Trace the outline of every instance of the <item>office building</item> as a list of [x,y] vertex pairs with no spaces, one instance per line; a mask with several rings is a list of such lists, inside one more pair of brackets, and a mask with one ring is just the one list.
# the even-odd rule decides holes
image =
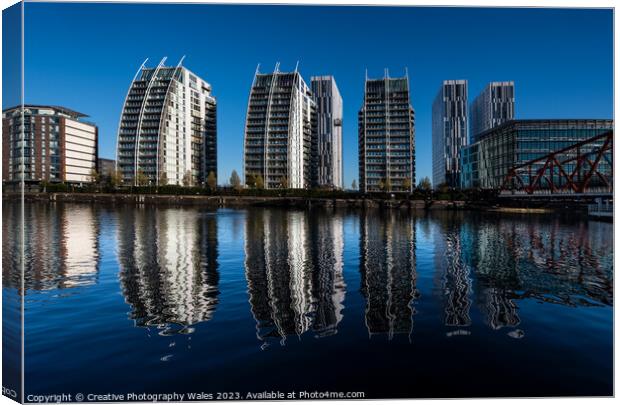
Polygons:
[[359,186],[361,192],[411,192],[415,182],[414,112],[410,102],[409,83],[408,76],[400,78],[389,78],[387,70],[383,79],[370,79],[366,78],[363,105],[359,112]]
[[3,167],[2,174],[4,183],[19,182],[23,179],[26,183],[51,182],[61,182],[77,184],[90,182],[92,171],[97,168],[98,146],[98,130],[95,125],[82,119],[88,115],[63,107],[40,105],[25,105],[3,110]]
[[[479,141],[463,149],[462,158],[463,175],[461,181],[462,188],[472,188],[495,189],[500,187],[509,171],[513,167],[545,156],[552,152],[560,150],[613,129],[613,120],[601,119],[538,119],[534,120],[512,120],[481,134]],[[612,168],[610,151],[608,158],[602,160],[599,164],[599,171],[611,174]],[[590,183],[594,186],[598,180],[594,177]],[[561,159],[571,158],[568,154]],[[560,181],[559,175],[554,181]]]
[[480,134],[505,122],[514,119],[515,115],[515,93],[514,82],[509,81],[505,82],[491,82],[487,86],[472,102],[470,114],[470,143],[476,142],[479,138]]
[[342,132],[342,124],[343,108],[342,99],[334,78],[330,76],[315,76],[310,79],[317,111],[317,133],[316,148],[312,165],[314,173],[313,184],[320,187],[343,189]]
[[273,73],[261,74],[257,68],[252,85],[248,105],[244,138],[244,168],[245,182],[251,186],[252,179],[262,178],[265,189],[285,188],[308,188],[312,185],[311,166],[312,149],[318,147],[314,144],[316,127],[316,107],[311,90],[297,70],[290,72],[280,72],[278,63]]
[[435,188],[442,184],[452,187],[460,187],[460,157],[462,148],[468,144],[467,130],[468,122],[467,106],[468,84],[466,80],[445,80],[442,85],[434,101],[432,111],[432,152],[433,184]]
[[169,184],[193,186],[203,185],[211,172],[217,176],[216,100],[213,96],[211,85],[181,65],[182,61],[175,67],[166,67],[166,57],[155,67],[141,66],[129,88],[122,111],[118,133],[117,148],[117,169],[121,172],[124,185],[160,185]]

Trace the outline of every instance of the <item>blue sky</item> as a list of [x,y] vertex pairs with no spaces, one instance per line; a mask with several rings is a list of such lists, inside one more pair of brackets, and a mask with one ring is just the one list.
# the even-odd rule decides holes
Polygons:
[[[182,55],[186,55],[184,65],[212,84],[218,103],[218,130],[219,182],[226,183],[233,168],[241,171],[244,121],[250,87],[256,66],[260,62],[262,71],[272,70],[275,63],[281,61],[281,70],[293,70],[298,60],[301,74],[308,82],[311,75],[334,74],[344,100],[344,168],[346,186],[357,177],[357,113],[362,103],[365,68],[370,77],[381,77],[386,67],[392,76],[403,76],[405,67],[409,70],[412,103],[416,113],[416,153],[417,179],[431,175],[431,108],[442,79],[468,79],[470,101],[491,80],[514,80],[516,87],[516,114],[518,118],[609,118],[613,116],[613,15],[611,10],[472,8],[440,8],[178,5],[132,4],[59,4],[27,3],[25,10],[25,99],[27,103],[58,104],[86,113],[99,126],[100,156],[113,158],[119,117],[125,95],[134,73],[146,57],[151,66],[167,55],[169,64],[176,64]],[[10,87],[3,95],[4,107],[19,103]]]

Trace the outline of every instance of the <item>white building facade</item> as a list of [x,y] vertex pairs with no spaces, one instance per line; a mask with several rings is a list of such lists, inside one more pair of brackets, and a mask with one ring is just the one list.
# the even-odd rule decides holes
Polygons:
[[264,187],[268,189],[285,188],[309,188],[311,184],[311,153],[313,138],[316,128],[316,105],[310,89],[298,71],[290,72],[280,72],[278,64],[273,73],[261,74],[257,69],[250,92],[244,136],[244,173],[246,185],[259,177],[263,179]]
[[117,142],[117,169],[122,173],[123,183],[134,185],[159,185],[170,184],[192,186],[204,185],[211,171],[217,177],[217,145],[216,100],[212,93],[211,85],[186,68],[181,65],[182,61],[175,67],[165,67],[165,57],[155,68],[148,68],[143,64],[134,78],[127,94],[120,120]]

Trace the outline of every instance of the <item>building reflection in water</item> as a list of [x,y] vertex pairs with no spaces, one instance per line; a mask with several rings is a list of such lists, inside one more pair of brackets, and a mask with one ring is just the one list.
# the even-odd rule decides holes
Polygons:
[[199,212],[175,209],[155,209],[151,207],[133,207],[119,209],[118,232],[118,254],[120,266],[120,279],[123,293],[126,301],[131,307],[130,316],[138,327],[156,327],[161,335],[187,334],[193,332],[193,325],[210,320],[213,316],[218,302],[219,286],[217,231],[217,216],[215,212]]
[[343,276],[344,226],[343,216],[335,213],[331,215],[311,215],[309,219],[310,223],[311,247],[311,264],[313,271],[313,294],[315,305],[313,328],[319,338],[337,334],[337,325],[342,319],[346,287]]
[[[27,204],[24,208],[25,243],[24,250],[24,286],[26,290],[44,290],[61,289],[91,285],[97,282],[100,261],[99,254],[99,219],[94,207],[87,205],[71,205],[70,210],[61,204]],[[21,226],[21,206],[17,204],[5,204],[3,208],[3,260],[3,284],[21,290],[21,248],[21,238],[16,237]]]
[[434,254],[436,273],[440,278],[439,282],[444,305],[444,325],[459,329],[449,331],[447,335],[467,335],[471,333],[465,328],[470,326],[472,322],[470,312],[472,301],[471,297],[472,291],[472,281],[470,275],[470,267],[466,259],[468,250],[472,246],[467,246],[467,235],[461,227],[464,215],[460,212],[446,212],[438,215],[438,225],[441,229],[433,240],[434,244]]
[[361,278],[361,290],[366,300],[365,320],[369,335],[386,334],[390,340],[397,334],[406,334],[409,338],[413,328],[414,302],[419,296],[416,286],[415,247],[415,231],[413,218],[399,211],[380,211],[368,210],[361,214],[360,266]]
[[288,336],[299,336],[311,330],[319,337],[335,334],[341,320],[345,289],[343,274],[343,222],[340,216],[316,215],[307,212],[275,210],[249,210],[246,217],[245,234],[245,271],[248,284],[249,301],[252,313],[257,323],[257,338],[262,341],[264,350],[274,341],[284,345]]
[[[611,305],[613,294],[613,277],[611,272],[602,269],[611,269],[609,252],[604,249],[605,244],[612,250],[610,242],[606,243],[599,238],[606,233],[598,227],[606,225],[591,221],[578,223],[567,228],[558,219],[544,220],[529,217],[526,222],[519,218],[457,218],[453,221],[441,219],[445,229],[440,233],[446,238],[443,246],[437,246],[436,259],[445,255],[446,266],[437,266],[438,270],[445,269],[444,285],[446,324],[452,326],[469,319],[464,313],[471,308],[465,291],[472,288],[476,304],[484,313],[487,324],[493,329],[514,328],[520,325],[521,321],[518,311],[518,299],[533,298],[545,302],[572,306]],[[518,330],[510,336],[523,336],[523,331]],[[459,241],[453,239],[458,233]],[[444,214],[454,216],[463,214]],[[596,251],[591,246],[599,247]]]

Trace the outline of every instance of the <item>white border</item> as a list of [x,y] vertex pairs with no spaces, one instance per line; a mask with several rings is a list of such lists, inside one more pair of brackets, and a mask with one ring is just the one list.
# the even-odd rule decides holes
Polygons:
[[[615,8],[615,2],[608,0],[592,0],[588,1],[570,0],[523,0],[519,1],[497,0],[476,0],[472,1],[462,0],[440,1],[390,0],[386,1],[376,0],[338,0],[334,1],[326,0],[268,0],[245,0],[239,1],[229,0],[209,1],[187,0],[178,1],[172,0],[155,0],[143,1],[139,0],[127,1],[109,0],[105,1],[87,0],[65,0],[62,2],[125,3],[177,3],[254,4],[323,5],[371,5],[380,6],[449,6],[472,7],[551,7],[574,8]],[[529,404],[543,403],[547,404],[570,405],[586,401],[599,403],[613,401],[613,399],[597,398],[553,398],[549,399],[483,399],[487,403],[492,404],[496,403],[513,404],[525,401]],[[617,50],[618,38],[618,33],[615,29],[617,17],[614,9],[614,66],[618,66],[618,54]],[[614,310],[614,371],[616,364],[618,337],[615,332],[615,326],[618,320],[618,312]],[[617,115],[617,100],[618,94],[614,68],[614,120]],[[453,400],[415,400],[419,404],[428,404],[449,403]],[[14,0],[0,0],[0,7],[4,9],[16,3]],[[616,235],[614,225],[614,250],[619,251],[620,242]],[[24,62],[24,28],[22,20],[22,69]],[[1,395],[0,405],[16,403]],[[345,402],[339,401],[321,401],[320,404],[341,404]],[[465,399],[460,403],[477,403],[481,399]],[[614,163],[614,173],[620,173],[618,170],[620,165],[616,159]],[[618,386],[618,374],[614,372],[614,388]],[[285,401],[281,403],[293,404],[306,401]],[[378,401],[370,400],[363,403],[382,403],[388,401]],[[619,261],[617,255],[614,259],[614,268],[616,268]],[[614,294],[617,290],[617,280],[614,279]],[[389,400],[401,402],[414,402],[411,400]],[[22,80],[22,98],[24,94],[24,84]],[[28,2],[43,2],[39,0],[28,0]],[[616,175],[615,187],[619,184]],[[252,403],[244,400],[240,403]],[[350,404],[354,401],[345,401]],[[613,153],[617,151],[616,146]]]

